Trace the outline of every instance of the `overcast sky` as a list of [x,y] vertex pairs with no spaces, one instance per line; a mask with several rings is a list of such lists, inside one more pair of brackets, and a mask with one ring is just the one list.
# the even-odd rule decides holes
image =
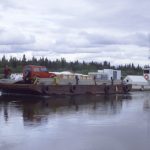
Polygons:
[[150,0],[0,0],[0,56],[6,55],[7,57],[12,56],[21,57],[24,53],[28,58],[37,57],[47,57],[53,60],[57,58],[65,58],[69,61],[79,60],[92,61],[102,61],[106,60],[111,62],[113,64],[123,64],[132,62],[136,64],[148,64],[149,62],[148,58],[150,46]]

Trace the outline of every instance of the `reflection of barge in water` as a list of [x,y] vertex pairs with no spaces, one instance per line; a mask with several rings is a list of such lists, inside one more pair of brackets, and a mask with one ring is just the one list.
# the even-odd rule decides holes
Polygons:
[[102,95],[96,95],[98,96],[92,95],[80,95],[66,96],[68,95],[60,96],[41,97],[37,96],[16,96],[11,95],[11,97],[8,95],[2,95],[0,98],[0,105],[5,115],[5,119],[8,120],[10,115],[9,108],[11,107],[15,108],[23,113],[22,115],[25,127],[26,126],[39,125],[42,123],[46,123],[48,119],[48,116],[53,115],[59,115],[70,114],[76,111],[85,112],[87,113],[87,111],[99,116],[102,115],[112,115],[120,113],[121,110],[123,105],[123,101],[128,101],[132,99],[131,95],[129,94],[118,94],[114,95],[108,95],[110,96]]

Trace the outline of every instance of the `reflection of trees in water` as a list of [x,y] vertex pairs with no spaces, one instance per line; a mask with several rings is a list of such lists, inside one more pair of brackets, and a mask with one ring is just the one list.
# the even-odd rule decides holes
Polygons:
[[144,99],[143,108],[145,111],[150,111],[150,99],[146,99],[145,101]]
[[1,102],[0,100],[0,114],[3,113],[3,115],[5,122],[7,122],[9,118],[8,112],[9,104],[6,100],[6,102]]
[[150,135],[150,97],[149,99],[145,99],[143,103],[143,109],[147,114],[146,119],[147,123],[146,127],[147,125],[147,134]]
[[[120,112],[122,108],[122,104],[123,100],[127,100],[132,98],[131,97],[130,95],[109,95],[111,96],[100,95],[94,96],[96,95],[78,95],[74,96],[54,96],[45,98],[39,97],[1,97],[2,100],[0,101],[1,103],[2,101],[3,105],[0,103],[0,104],[3,108],[5,119],[8,120],[9,118],[7,103],[6,102],[11,100],[12,99],[19,102],[19,106],[22,110],[24,123],[31,124],[29,123],[39,124],[44,122],[48,120],[48,115],[51,115],[56,113],[62,115],[60,114],[68,113],[71,111],[83,111],[87,110],[92,113],[96,113],[100,115],[108,114],[108,113],[113,115]],[[4,102],[5,101],[6,105]]]

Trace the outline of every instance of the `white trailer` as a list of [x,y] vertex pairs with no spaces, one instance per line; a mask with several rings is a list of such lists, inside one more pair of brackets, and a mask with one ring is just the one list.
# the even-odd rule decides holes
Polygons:
[[121,70],[105,69],[103,70],[98,70],[99,73],[107,74],[107,78],[108,76],[107,80],[112,80],[110,79],[116,80],[120,80],[121,78]]
[[104,80],[112,80],[110,79],[117,80],[121,80],[121,70],[106,69],[102,70],[98,70],[98,72],[91,72],[87,75],[94,77],[92,76],[96,76],[97,79]]

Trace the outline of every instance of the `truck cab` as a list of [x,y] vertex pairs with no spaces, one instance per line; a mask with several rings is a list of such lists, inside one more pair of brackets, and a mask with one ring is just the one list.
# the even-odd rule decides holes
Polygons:
[[48,72],[48,69],[44,66],[29,65],[27,65],[23,67],[23,79],[26,80],[31,80],[38,77],[39,78],[51,78],[56,77],[56,74]]

